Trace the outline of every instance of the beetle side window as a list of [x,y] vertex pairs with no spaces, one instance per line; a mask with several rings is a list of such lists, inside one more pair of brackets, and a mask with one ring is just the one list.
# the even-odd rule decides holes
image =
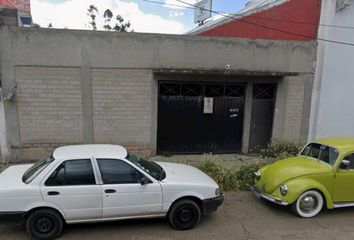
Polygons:
[[50,176],[45,183],[46,186],[54,186],[75,185],[92,185],[96,184],[93,170],[92,165],[90,159],[83,159],[81,160],[71,160],[63,162]]
[[133,167],[121,160],[113,159],[97,159],[101,174],[103,183],[106,184],[130,184],[139,183],[140,179],[144,176],[142,174]]

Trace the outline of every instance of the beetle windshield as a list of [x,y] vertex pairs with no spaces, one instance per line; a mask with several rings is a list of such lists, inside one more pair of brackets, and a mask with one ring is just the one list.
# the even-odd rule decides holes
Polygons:
[[338,150],[334,148],[329,146],[316,143],[309,143],[299,155],[306,156],[317,159],[333,166],[335,163],[339,155]]
[[52,154],[50,154],[39,161],[27,170],[24,174],[22,178],[22,181],[25,183],[29,183],[45,169],[50,163],[54,161]]
[[125,158],[156,179],[159,180],[163,180],[166,176],[165,172],[161,166],[152,161],[148,161],[134,154],[129,152],[127,157]]

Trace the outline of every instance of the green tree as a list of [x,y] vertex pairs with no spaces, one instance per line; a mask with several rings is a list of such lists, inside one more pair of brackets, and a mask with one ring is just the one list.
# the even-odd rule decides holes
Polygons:
[[110,24],[111,20],[113,16],[113,14],[111,10],[109,9],[108,9],[104,12],[103,16],[105,20],[104,19],[105,25],[103,26],[106,31],[111,31],[112,29],[111,25]]
[[[106,9],[103,14],[104,22],[103,28],[107,31],[109,31],[126,32],[130,30],[131,25],[130,21],[126,22],[122,16],[118,14],[115,18],[116,22],[112,28],[112,20],[114,16],[113,12],[109,9]],[[97,7],[93,5],[90,5],[87,11],[87,15],[88,15],[90,19],[89,23],[92,29],[93,30],[97,30],[96,17],[97,17],[99,12]]]
[[124,23],[124,20],[122,16],[121,15],[117,15],[116,18],[117,22],[113,28],[114,31],[121,32],[127,32],[129,29],[131,25],[129,20],[127,23]]
[[92,5],[90,5],[87,11],[88,11],[87,14],[90,18],[90,22],[89,23],[94,31],[97,30],[96,17],[98,13],[98,10],[96,6]]

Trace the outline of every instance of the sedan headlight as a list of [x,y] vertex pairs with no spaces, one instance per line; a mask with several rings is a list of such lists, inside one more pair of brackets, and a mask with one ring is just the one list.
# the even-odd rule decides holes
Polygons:
[[216,188],[215,193],[216,196],[219,196],[221,193],[220,188]]
[[258,171],[254,173],[254,175],[256,179],[256,180],[260,180],[261,176],[261,173]]
[[288,187],[286,185],[282,184],[281,186],[280,184],[279,190],[280,188],[280,192],[284,197],[288,192]]

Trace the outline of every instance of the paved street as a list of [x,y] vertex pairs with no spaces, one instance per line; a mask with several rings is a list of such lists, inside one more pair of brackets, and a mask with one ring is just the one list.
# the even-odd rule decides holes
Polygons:
[[[217,212],[202,219],[198,227],[189,231],[176,231],[171,229],[167,221],[158,219],[95,224],[77,225],[67,226],[60,238],[63,240],[119,239],[134,240],[158,240],[221,239],[311,239],[354,239],[354,208],[350,208],[325,211],[317,217],[313,219],[302,219],[294,216],[290,209],[276,206],[256,200],[250,193],[244,192],[242,193],[230,193],[226,194],[225,203]],[[20,227],[10,226],[0,226],[0,239],[12,240],[19,239],[29,239],[28,235]]]

